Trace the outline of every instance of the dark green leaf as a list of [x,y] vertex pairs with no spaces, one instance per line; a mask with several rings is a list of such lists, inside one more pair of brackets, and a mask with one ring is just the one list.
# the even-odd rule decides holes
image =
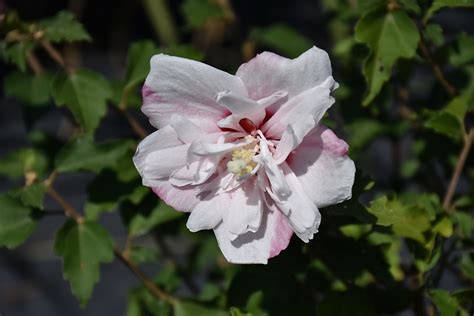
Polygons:
[[278,51],[291,58],[297,57],[302,53],[312,47],[312,42],[308,39],[289,26],[284,24],[275,24],[267,27],[254,29],[250,36],[255,40],[265,46],[267,46]]
[[208,0],[185,0],[181,6],[181,9],[185,17],[188,26],[194,28],[198,28],[202,26],[211,18],[224,18],[224,13],[221,7],[216,3],[212,1]]
[[88,171],[97,172],[106,167],[113,167],[122,159],[131,159],[131,157],[126,158],[125,155],[134,144],[134,142],[130,140],[122,140],[110,141],[98,144],[94,142],[91,136],[84,136],[74,141],[63,148],[58,155],[55,162],[56,168],[59,172]]
[[13,178],[18,178],[24,176],[28,172],[35,172],[39,176],[43,175],[47,168],[48,163],[47,159],[44,154],[32,148],[22,148],[8,153],[4,156],[0,158],[0,175],[4,175]]
[[171,45],[171,46],[160,49],[161,52],[165,54],[191,59],[195,60],[200,61],[204,60],[204,56],[205,57],[203,53],[199,51],[193,46],[191,45],[182,44],[178,45]]
[[4,86],[4,90],[6,95],[15,97],[24,102],[31,105],[43,105],[48,103],[50,96],[51,75],[47,73],[34,76],[30,74],[14,71],[5,77]]
[[134,236],[139,236],[144,234],[151,230],[154,227],[163,223],[171,221],[178,218],[182,217],[183,213],[176,211],[164,203],[159,203],[151,212],[147,217],[143,216],[142,214],[138,213],[134,216],[129,224],[129,233]]
[[87,131],[93,131],[99,125],[101,118],[106,114],[106,102],[112,95],[112,91],[108,82],[99,74],[88,70],[82,69],[73,73],[68,76],[64,75],[58,75],[54,78],[52,86],[52,94],[55,101],[58,106],[67,106],[72,112],[77,120],[83,127]]
[[26,240],[34,230],[36,226],[36,223],[33,217],[32,210],[16,199],[10,196],[4,194],[0,196],[0,246],[5,246],[9,248],[14,248],[18,246]]
[[416,26],[409,16],[404,11],[384,12],[376,11],[365,16],[356,24],[355,37],[357,41],[367,44],[370,48],[371,52],[365,63],[364,70],[364,74],[368,83],[368,94],[362,104],[367,105],[373,101],[380,91],[383,85],[390,77],[392,68],[397,60],[401,58],[410,58],[415,56],[416,51],[420,37]]
[[[452,297],[447,291],[439,289],[434,289],[429,292],[430,297],[433,302],[441,315],[442,316],[455,316],[459,315],[458,312],[462,312],[463,310],[456,298]],[[465,315],[468,314],[464,311]]]
[[15,42],[10,44],[2,43],[1,51],[1,55],[4,60],[9,63],[15,64],[22,72],[26,71],[27,61],[27,55],[28,51],[32,49],[34,45],[31,41],[22,41],[20,42]]
[[128,53],[126,68],[125,82],[126,82],[124,90],[128,93],[139,84],[144,81],[149,72],[150,68],[150,60],[153,55],[157,53],[158,50],[156,46],[153,42],[148,40],[138,42],[134,43],[130,46]]
[[383,226],[391,226],[395,234],[402,237],[407,237],[423,243],[425,242],[425,238],[422,233],[431,227],[428,215],[425,210],[417,207],[409,207],[402,204],[399,200],[395,199],[389,200],[385,195],[373,201],[372,202],[367,210],[377,217],[377,224]]
[[34,183],[30,185],[14,191],[12,192],[12,196],[19,199],[25,206],[37,208],[39,209],[43,209],[43,202],[45,194],[47,190],[46,186],[42,183]]
[[425,29],[424,36],[425,34],[426,39],[438,46],[440,46],[444,44],[444,39],[443,30],[441,26],[437,24],[428,24]]
[[44,35],[49,41],[54,42],[60,42],[64,41],[68,42],[79,41],[90,41],[91,37],[84,28],[81,23],[77,21],[73,13],[66,11],[61,11],[54,16],[50,18],[42,20],[38,24],[39,28],[44,31]]
[[446,135],[455,139],[459,139],[462,135],[463,130],[461,125],[459,121],[456,117],[449,113],[442,111],[444,112],[437,112],[433,113],[425,123],[425,127],[431,128],[432,129],[439,133]]
[[107,231],[103,229],[100,225],[94,222],[87,221],[78,224],[70,219],[58,232],[55,239],[55,253],[63,258],[63,272],[64,278],[70,282],[72,291],[79,300],[82,306],[86,305],[92,293],[94,285],[99,281],[100,267],[100,263],[111,262],[113,259],[113,242]]
[[230,314],[227,312],[206,307],[197,303],[189,301],[175,300],[173,303],[174,316],[227,316]]
[[474,60],[474,37],[469,35],[465,33],[461,33],[458,37],[456,41],[456,47],[450,51],[449,60],[452,65],[457,66],[461,66],[469,63]]

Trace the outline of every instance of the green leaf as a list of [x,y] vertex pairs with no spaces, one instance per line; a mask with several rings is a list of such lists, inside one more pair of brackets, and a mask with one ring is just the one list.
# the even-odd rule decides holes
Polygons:
[[391,226],[396,235],[413,239],[421,243],[425,243],[425,238],[422,233],[430,228],[430,222],[427,214],[425,210],[419,207],[403,205],[399,200],[395,199],[389,200],[385,195],[371,202],[370,206],[366,209],[377,217],[377,224],[383,226]]
[[130,251],[130,259],[137,264],[148,263],[156,262],[159,258],[159,254],[158,250],[152,248],[141,246],[133,246]]
[[425,123],[425,127],[432,129],[437,132],[456,139],[460,139],[463,131],[460,123],[458,119],[453,115],[446,112],[442,111],[440,112],[434,112]]
[[45,194],[47,190],[46,186],[42,182],[38,183],[34,183],[30,185],[11,192],[12,196],[19,199],[25,206],[32,207],[40,209],[43,209],[43,202]]
[[456,298],[452,297],[447,291],[439,289],[435,289],[428,292],[431,299],[435,305],[441,315],[442,316],[455,316],[459,315],[458,312],[464,312],[466,316],[467,313],[460,305]]
[[79,299],[81,305],[85,306],[92,293],[94,285],[99,281],[100,276],[100,264],[112,261],[114,256],[113,251],[113,242],[107,231],[98,224],[94,222],[86,221],[82,223],[77,223],[69,219],[65,224],[56,234],[54,249],[56,254],[62,257],[63,261],[63,277],[70,282],[73,294]]
[[173,45],[166,47],[160,49],[161,52],[165,54],[191,59],[195,60],[200,61],[204,60],[204,54],[196,49],[194,46],[185,44],[182,44],[178,45]]
[[230,314],[227,312],[210,308],[204,306],[194,302],[181,300],[173,300],[173,306],[174,316],[227,316]]
[[424,18],[425,22],[426,21],[437,11],[443,8],[447,8],[466,7],[474,7],[474,0],[435,0],[427,12]]
[[418,15],[421,13],[421,9],[416,0],[398,0],[398,1],[405,10],[412,12]]
[[43,105],[47,104],[50,98],[50,88],[52,76],[47,73],[34,76],[30,74],[14,71],[7,75],[4,80],[4,90],[6,95],[14,97],[30,105]]
[[161,224],[174,220],[183,216],[183,213],[177,211],[173,209],[164,203],[159,203],[151,212],[148,216],[138,213],[134,216],[129,224],[129,233],[134,236],[140,236],[145,234],[149,231],[154,227]]
[[0,175],[4,175],[13,178],[17,178],[22,177],[28,172],[34,172],[40,176],[44,174],[47,168],[48,164],[47,158],[43,153],[32,148],[21,148],[8,153],[4,156],[0,158]]
[[474,60],[474,37],[469,35],[465,33],[461,33],[456,40],[456,46],[450,50],[449,61],[452,65],[457,66],[462,66],[471,62]]
[[221,7],[216,3],[212,1],[208,0],[185,0],[181,6],[181,10],[186,20],[188,26],[192,28],[198,28],[202,26],[211,18],[224,18],[224,13]]
[[106,114],[106,102],[112,95],[112,91],[108,82],[100,74],[84,69],[75,72],[67,76],[62,74],[55,77],[52,86],[52,94],[55,101],[58,106],[62,106],[66,105],[72,112],[77,120],[83,127],[87,131],[94,131],[98,126],[102,117]]
[[253,316],[253,314],[249,313],[245,313],[243,312],[239,309],[235,307],[231,307],[230,310],[230,315],[233,316]]
[[61,11],[54,16],[50,18],[42,20],[38,24],[39,28],[44,31],[44,35],[49,41],[54,42],[60,42],[64,41],[68,42],[79,41],[90,41],[91,37],[84,28],[81,23],[77,21],[73,13],[66,11]]
[[295,58],[307,50],[312,47],[312,42],[307,38],[294,29],[287,25],[283,24],[274,24],[267,27],[257,28],[252,31],[250,37],[262,45],[267,46],[278,51],[291,58]]
[[16,199],[3,193],[0,197],[0,246],[5,246],[9,248],[15,248],[21,244],[29,237],[36,227],[36,221],[34,220],[32,210]]
[[128,51],[128,55],[127,59],[125,81],[126,82],[124,90],[129,91],[144,81],[149,72],[150,68],[150,60],[153,55],[157,53],[158,50],[156,46],[152,41],[148,40],[144,40],[139,42],[133,43],[130,47]]
[[424,34],[426,39],[438,46],[444,45],[444,41],[443,30],[441,26],[437,24],[428,24],[425,29]]
[[59,172],[87,171],[98,172],[107,167],[114,167],[122,159],[131,159],[131,157],[127,158],[123,157],[135,143],[131,140],[116,140],[98,144],[94,142],[91,136],[85,136],[75,140],[63,148],[58,155],[55,162],[56,168]]
[[357,41],[364,43],[369,46],[371,52],[365,63],[364,70],[364,74],[368,83],[368,93],[363,102],[364,106],[370,104],[380,91],[383,85],[390,77],[392,68],[397,60],[401,58],[410,58],[415,56],[416,51],[420,37],[416,26],[409,16],[404,11],[384,12],[376,11],[361,18],[357,24],[355,30],[355,37]]
[[27,62],[27,55],[28,51],[32,49],[34,45],[31,41],[22,41],[20,42],[15,42],[10,44],[2,43],[1,50],[1,55],[4,60],[9,63],[15,64],[22,72],[26,71]]

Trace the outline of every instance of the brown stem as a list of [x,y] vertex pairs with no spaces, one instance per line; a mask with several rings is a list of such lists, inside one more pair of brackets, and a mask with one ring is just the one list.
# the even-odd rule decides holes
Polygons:
[[451,205],[454,194],[462,171],[469,153],[471,147],[474,140],[474,128],[470,128],[472,129],[464,137],[464,144],[459,156],[447,190],[445,196],[443,200],[443,207],[449,214],[451,211]]
[[43,38],[42,37],[39,41],[40,44],[45,50],[48,54],[57,64],[63,68],[64,68],[67,73],[72,73],[74,70],[71,66],[66,63],[61,53],[47,40]]
[[419,44],[420,49],[424,57],[428,62],[429,63],[436,78],[450,95],[453,96],[457,95],[457,91],[455,87],[446,79],[441,69],[437,63],[436,63],[432,57],[430,52],[424,40],[423,36],[421,36]]
[[43,67],[36,56],[32,51],[28,51],[30,52],[27,52],[27,62],[29,66],[34,73],[36,75],[40,75],[44,73],[45,71]]
[[[174,303],[174,299],[168,294],[156,286],[154,282],[140,270],[140,268],[131,261],[125,256],[114,246],[114,253],[116,257],[130,269],[138,278],[142,282],[145,287],[155,298],[166,301],[170,303]],[[76,209],[70,204],[52,187],[52,185],[57,175],[57,171],[53,171],[53,173],[43,182],[48,188],[48,193],[63,209],[65,215],[74,219],[77,223],[81,223],[85,220]]]
[[140,124],[127,110],[123,108],[119,108],[120,111],[124,116],[127,120],[132,129],[136,134],[138,136],[141,138],[145,138],[147,136],[147,132]]
[[150,279],[140,270],[138,266],[137,266],[122,254],[118,249],[114,248],[114,252],[116,257],[128,267],[130,271],[134,273],[143,284],[146,288],[155,298],[172,303],[173,302],[173,298],[165,292],[158,288],[154,282]]
[[78,211],[76,211],[74,207],[70,204],[50,185],[49,187],[48,185],[48,193],[63,209],[66,215],[67,216],[73,219],[77,222],[79,223],[83,222],[83,218]]

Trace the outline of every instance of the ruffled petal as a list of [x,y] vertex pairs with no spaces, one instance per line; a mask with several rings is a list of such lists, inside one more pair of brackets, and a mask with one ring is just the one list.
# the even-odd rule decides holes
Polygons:
[[291,195],[284,200],[279,199],[271,190],[267,190],[275,204],[287,217],[297,236],[305,242],[309,242],[318,231],[321,219],[321,216],[318,209],[314,203],[310,200],[298,179],[296,176],[286,163],[280,165],[285,175],[285,178],[291,190]]
[[267,264],[268,259],[277,255],[288,246],[290,240],[292,235],[292,230],[289,229],[286,217],[279,211],[270,209],[263,205],[263,212],[260,227],[257,232],[248,232],[239,236],[234,240],[230,240],[227,227],[222,223],[214,229],[214,232],[220,248],[226,259],[231,263],[244,264]]
[[331,64],[327,53],[317,47],[313,47],[299,56],[298,58],[291,60],[269,52],[263,52],[248,62],[240,66],[236,75],[242,79],[248,89],[249,97],[254,100],[258,100],[266,97],[280,90],[284,90],[288,92],[289,98],[297,95],[306,90],[314,87],[325,81],[331,74]]
[[160,150],[155,151],[151,153],[146,157],[145,162],[145,167],[143,173],[144,177],[148,179],[160,179],[165,177],[169,177],[174,171],[183,167],[186,163],[186,154],[190,145],[189,144],[179,145],[180,146],[171,147]]
[[228,203],[224,213],[224,225],[228,230],[230,240],[235,240],[238,236],[250,231],[251,232],[256,232],[260,226],[262,215],[262,202],[260,190],[257,186],[255,178],[247,181],[235,190],[224,194],[229,198]]
[[218,131],[217,121],[227,116],[228,110],[218,105],[215,98],[219,92],[228,90],[247,97],[247,91],[240,78],[199,62],[182,58],[160,54],[152,57],[151,62],[151,68],[142,91],[144,101],[142,111],[148,116],[151,124],[158,128],[169,125],[172,116],[176,114],[184,116],[206,131]]
[[354,162],[347,156],[348,146],[345,142],[337,137],[331,130],[324,126],[320,126],[310,134],[306,136],[304,140],[288,158],[287,162],[301,183],[308,197],[319,207],[323,207],[339,203],[343,201],[351,198],[352,188],[354,182],[355,170]]
[[334,98],[330,96],[333,87],[335,82],[332,77],[328,77],[322,84],[307,90],[291,99],[286,103],[280,107],[278,111],[267,121],[261,129],[265,134],[267,138],[280,139],[286,130],[288,125],[297,125],[303,122],[318,122],[325,112],[334,102]]
[[183,145],[177,134],[171,126],[167,126],[151,134],[141,141],[133,158],[133,161],[138,171],[142,178],[144,186],[150,186],[150,179],[145,175],[145,171],[147,166],[147,157],[152,153],[156,151]]
[[186,225],[191,232],[196,232],[202,230],[212,229],[216,227],[222,220],[222,213],[224,209],[228,206],[228,197],[224,194],[218,195],[210,194],[205,198],[201,199],[201,200],[192,211],[189,217]]

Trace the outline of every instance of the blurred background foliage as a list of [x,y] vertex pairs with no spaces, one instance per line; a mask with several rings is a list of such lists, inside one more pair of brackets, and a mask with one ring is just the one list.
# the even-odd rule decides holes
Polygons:
[[[0,196],[0,245],[15,250],[1,251],[5,257],[36,241],[38,229],[46,229],[55,241],[48,244],[56,262],[62,261],[63,275],[83,310],[77,315],[96,315],[87,306],[104,269],[120,261],[138,278],[120,298],[121,313],[128,316],[161,315],[194,316],[239,315],[472,315],[474,311],[474,159],[472,154],[474,95],[474,0],[414,0],[230,1],[226,0],[58,1],[0,1],[0,76],[3,88],[2,106],[14,102],[21,113],[22,140],[4,144],[0,161],[0,175],[4,191]],[[332,58],[334,76],[340,84],[335,105],[323,120],[350,144],[350,155],[358,168],[352,200],[322,210],[323,222],[320,231],[309,245],[293,238],[288,249],[264,266],[229,265],[221,255],[212,232],[189,233],[185,226],[186,216],[169,208],[142,184],[131,160],[138,141],[153,130],[139,110],[141,103],[140,88],[148,72],[150,56],[160,52],[198,60],[230,72],[262,50],[270,50],[293,59],[313,45],[327,50]],[[125,278],[123,269],[105,289],[110,291]],[[120,229],[110,229],[110,220],[120,216]],[[1,112],[3,124],[15,119],[6,110]],[[76,189],[74,202],[67,201],[66,189]],[[2,140],[9,140],[8,129],[2,129]]]

